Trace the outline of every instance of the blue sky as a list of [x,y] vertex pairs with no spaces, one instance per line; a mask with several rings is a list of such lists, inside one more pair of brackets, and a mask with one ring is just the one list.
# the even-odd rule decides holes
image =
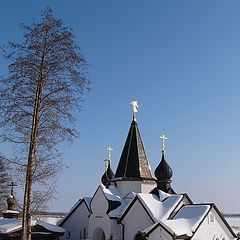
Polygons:
[[[78,0],[66,1],[60,0],[24,1],[10,0],[1,2],[0,16],[1,44],[10,41],[21,41],[22,34],[18,28],[18,22],[31,23],[32,19],[40,17],[40,13],[47,5],[52,8],[56,17],[61,18],[65,25],[74,29],[75,38],[89,64],[89,76],[92,82],[92,92],[86,93],[82,111],[76,114],[78,120],[77,127],[81,134],[74,144],[66,143],[61,146],[64,162],[69,166],[60,177],[58,183],[58,199],[48,206],[52,210],[68,211],[78,198],[92,195],[97,187],[104,170],[104,160],[107,146],[111,145],[114,150],[112,154],[112,164],[115,171],[132,118],[130,100],[138,100],[139,108],[137,119],[150,164],[153,171],[161,159],[161,143],[159,137],[163,131],[168,138],[166,145],[166,158],[174,173],[172,186],[179,193],[187,192],[194,202],[215,202],[224,213],[240,213],[239,199],[240,195],[239,181],[240,157],[240,80],[240,2],[236,0],[228,1],[215,0],[177,1],[109,0]],[[0,57],[0,72],[6,74],[6,62]],[[8,151],[1,150],[8,155]]]

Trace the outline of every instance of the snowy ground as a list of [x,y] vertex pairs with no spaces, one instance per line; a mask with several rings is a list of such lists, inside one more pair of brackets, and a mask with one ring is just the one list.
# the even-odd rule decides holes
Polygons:
[[234,231],[236,233],[240,232],[240,215],[226,215],[225,218]]

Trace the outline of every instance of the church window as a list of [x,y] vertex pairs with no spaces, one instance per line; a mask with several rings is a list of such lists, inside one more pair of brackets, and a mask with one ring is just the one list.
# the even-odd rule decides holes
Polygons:
[[84,227],[83,232],[83,239],[87,239],[86,227],[85,229]]
[[71,234],[68,230],[66,233],[66,239],[70,239],[71,235]]
[[82,239],[82,231],[80,231],[80,240]]
[[209,216],[209,223],[211,223],[209,224],[214,223],[215,217],[214,219],[214,214],[210,213]]

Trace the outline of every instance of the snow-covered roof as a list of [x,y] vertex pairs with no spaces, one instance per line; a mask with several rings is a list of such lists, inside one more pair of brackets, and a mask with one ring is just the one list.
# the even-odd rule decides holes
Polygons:
[[169,228],[178,236],[183,235],[192,236],[198,227],[209,211],[211,206],[209,205],[187,205],[182,207],[179,211],[173,218],[174,219],[163,220],[163,223]]
[[162,221],[163,219],[167,219],[174,210],[176,208],[183,198],[183,195],[181,194],[170,195],[170,194],[165,195],[163,199],[162,197],[162,201],[154,194],[145,194],[139,193],[137,195],[139,199],[143,204],[145,207],[145,208],[149,210],[149,212],[155,221]]
[[1,212],[4,213],[8,213],[19,214],[19,211],[13,210],[5,210]]
[[112,217],[120,217],[123,210],[126,206],[126,202],[123,199],[120,192],[119,192],[118,188],[112,185],[111,185],[107,188],[102,184],[101,183],[100,187],[102,190],[105,196],[109,201],[117,202],[120,204],[115,206],[117,207],[115,208],[108,213],[109,216]]
[[182,207],[179,211],[172,219],[168,219],[164,218],[161,220],[156,222],[144,230],[142,231],[147,234],[148,234],[152,232],[156,227],[161,226],[166,230],[172,235],[176,234],[176,236],[186,236],[191,237],[203,220],[209,211],[211,207],[210,205],[187,205]]
[[102,183],[100,186],[102,190],[103,191],[105,196],[108,200],[115,201],[119,201],[121,202],[122,200],[121,195],[117,187],[116,187],[112,185],[110,185],[107,189]]
[[[189,205],[181,205],[182,202],[185,195],[183,194],[169,194],[159,191],[159,196],[153,194],[149,194],[137,193],[135,198],[124,210],[122,216],[122,220],[128,211],[133,203],[138,199],[151,217],[154,223],[143,231],[143,232],[147,234],[156,228],[156,227],[161,226],[171,234],[175,234],[178,236],[186,235],[184,236],[192,236],[207,214],[210,210],[211,206],[210,204],[192,204],[191,201]],[[172,216],[176,210],[179,212]],[[182,208],[178,210],[178,206]]]
[[[11,233],[20,230],[22,227],[22,220],[18,219],[11,219],[3,218],[5,219],[0,219],[0,233],[2,234]],[[51,224],[41,221],[36,220],[32,220],[31,222],[31,226],[35,226],[37,225],[41,226],[46,229],[52,232],[60,233],[64,233],[65,231],[65,229],[61,227]]]

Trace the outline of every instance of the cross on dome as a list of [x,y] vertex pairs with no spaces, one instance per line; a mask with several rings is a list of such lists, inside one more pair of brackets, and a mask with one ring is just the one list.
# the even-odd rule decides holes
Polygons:
[[112,146],[110,146],[106,148],[108,156],[107,157],[104,161],[105,161],[105,171],[107,171],[108,167],[109,163],[110,165],[111,159],[111,151],[112,151],[114,150],[110,147]]
[[111,160],[111,153],[113,150],[110,145],[107,149],[108,155],[108,160]]
[[165,140],[167,140],[167,138],[163,133],[160,137],[160,138],[162,141],[162,152],[165,152]]
[[10,182],[12,183],[6,186],[11,186],[11,194],[13,197],[13,188],[18,185],[13,183],[15,182]]

